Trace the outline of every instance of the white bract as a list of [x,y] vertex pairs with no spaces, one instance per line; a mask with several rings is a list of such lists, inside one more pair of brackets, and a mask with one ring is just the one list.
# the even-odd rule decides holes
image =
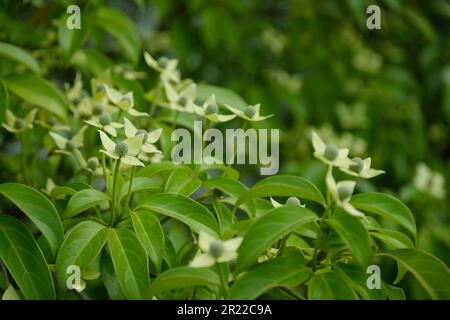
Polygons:
[[317,135],[315,131],[312,131],[312,142],[314,150],[314,156],[323,162],[331,166],[335,166],[341,168],[347,168],[353,163],[348,157],[349,149],[345,148],[341,149],[333,144],[325,144],[321,138]]
[[271,202],[275,209],[276,208],[286,206],[295,206],[306,207],[306,205],[301,203],[301,202],[298,198],[294,197],[289,197],[284,205],[271,198],[270,199]]
[[343,167],[339,168],[344,172],[350,175],[357,177],[368,179],[375,177],[381,174],[385,173],[385,171],[381,170],[372,169],[371,166],[371,158],[362,159],[358,157],[356,157],[351,159],[351,163],[348,168]]
[[243,111],[240,110],[232,107],[226,104],[225,103],[225,107],[226,107],[235,115],[248,121],[255,122],[262,121],[269,118],[273,116],[274,115],[262,116],[260,114],[260,104],[252,105],[247,106]]
[[120,141],[116,143],[109,138],[104,132],[99,130],[100,137],[105,150],[99,150],[103,153],[112,158],[117,160],[120,159],[122,163],[127,165],[134,166],[145,166],[137,157],[141,149],[143,139],[143,135],[139,135]]
[[197,256],[191,261],[190,266],[193,267],[210,267],[217,263],[229,262],[236,259],[238,254],[237,251],[243,239],[244,238],[238,237],[234,238],[226,241],[214,238],[205,232],[201,231],[199,234],[198,243],[199,247],[203,253],[197,254]]
[[126,138],[130,138],[141,135],[143,138],[140,152],[138,158],[144,161],[148,161],[151,159],[144,153],[163,153],[154,146],[154,145],[159,139],[162,133],[162,128],[149,132],[145,130],[139,130],[126,118],[124,118],[125,132]]
[[144,112],[140,112],[134,109],[134,103],[133,94],[131,91],[125,94],[123,94],[119,91],[113,88],[111,88],[106,85],[104,85],[109,100],[121,110],[133,116],[139,117],[140,116],[148,116],[148,114]]
[[55,132],[51,132],[49,133],[50,135],[53,139],[57,147],[56,151],[54,152],[59,153],[69,155],[75,151],[83,146],[84,132],[86,128],[88,127],[84,126],[70,139],[69,139]]
[[151,68],[160,73],[160,78],[162,82],[172,81],[176,83],[180,82],[180,74],[177,68],[178,64],[178,60],[174,59],[169,59],[165,57],[161,57],[156,61],[148,52],[144,52],[144,58],[147,65]]
[[230,115],[226,115],[218,114],[219,108],[216,102],[215,95],[211,95],[203,104],[202,106],[198,106],[193,103],[189,104],[188,110],[213,122],[226,122],[232,120],[237,116],[234,114]]
[[102,114],[96,118],[91,120],[85,120],[85,124],[86,123],[97,128],[101,129],[116,138],[117,134],[117,133],[116,129],[121,128],[125,125],[115,122],[113,122],[110,114],[108,113],[104,113]]
[[1,125],[8,131],[14,133],[20,133],[28,130],[33,128],[33,123],[35,119],[38,109],[34,108],[36,109],[31,110],[23,119],[15,116],[8,108],[6,111],[6,122]]

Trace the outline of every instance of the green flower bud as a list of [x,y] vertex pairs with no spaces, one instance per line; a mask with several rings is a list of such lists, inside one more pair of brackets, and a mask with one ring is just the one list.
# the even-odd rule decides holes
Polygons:
[[184,107],[185,106],[186,106],[188,102],[188,98],[184,96],[181,96],[179,100],[178,101],[179,104]]
[[103,106],[101,104],[98,104],[94,105],[93,109],[93,113],[94,115],[98,115],[102,114],[103,110]]
[[161,57],[158,59],[158,63],[160,67],[164,69],[165,68],[166,68],[169,61],[166,57]]
[[47,125],[52,126],[54,126],[56,124],[57,120],[54,116],[51,116],[47,118],[46,121]]
[[120,100],[121,102],[125,102],[130,105],[131,105],[131,99],[129,95],[124,95],[126,96],[122,96]]
[[331,161],[335,160],[337,157],[339,153],[339,149],[336,145],[332,144],[328,144],[325,149],[324,156]]
[[136,135],[143,135],[143,143],[145,143],[147,141],[148,137],[148,132],[145,130],[141,129],[137,131]]
[[75,143],[72,141],[70,140],[66,142],[65,149],[69,151],[71,151],[75,149],[76,147]]
[[343,185],[339,186],[337,190],[338,196],[341,201],[343,201],[350,198],[351,197],[353,192],[352,188],[351,188],[347,186],[341,186]]
[[253,118],[255,116],[256,112],[256,108],[253,106],[247,106],[244,111],[244,114],[249,118]]
[[123,157],[123,156],[127,155],[128,151],[128,147],[126,143],[121,141],[122,142],[118,142],[115,147],[115,152],[119,157]]
[[217,258],[221,256],[223,254],[224,250],[225,249],[223,244],[222,241],[216,241],[218,240],[214,241],[210,244],[209,252],[213,257]]
[[22,119],[16,119],[14,124],[14,128],[19,130],[25,127],[25,121]]
[[81,102],[81,98],[80,97],[76,97],[71,100],[72,104],[77,105]]
[[218,111],[218,106],[215,104],[208,104],[205,110],[205,114],[209,115],[212,114],[216,114]]
[[99,165],[99,161],[96,157],[92,157],[87,160],[87,167],[92,170],[95,170]]
[[286,202],[286,206],[300,206],[301,204],[300,200],[298,198],[294,197],[289,197]]
[[98,84],[96,87],[96,92],[102,92],[106,91],[104,85],[102,84]]
[[364,163],[362,159],[358,157],[356,157],[352,159],[353,164],[350,165],[350,169],[358,173],[362,171],[364,167]]
[[107,125],[111,123],[112,119],[110,115],[106,113],[103,113],[99,118],[100,125],[101,123],[103,126]]

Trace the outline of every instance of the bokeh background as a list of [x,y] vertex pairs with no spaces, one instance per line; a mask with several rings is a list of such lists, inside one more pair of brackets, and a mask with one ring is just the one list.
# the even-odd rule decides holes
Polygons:
[[[131,59],[120,43],[128,40],[157,57],[163,55],[178,58],[183,76],[233,90],[249,104],[261,103],[262,113],[276,115],[262,125],[282,129],[280,172],[304,176],[322,185],[325,167],[313,159],[309,138],[311,128],[316,128],[326,140],[350,148],[353,156],[372,157],[373,166],[388,173],[368,182],[359,182],[357,189],[388,192],[398,197],[410,207],[416,218],[419,229],[419,248],[430,251],[450,266],[450,208],[449,204],[450,158],[450,2],[445,0],[391,0],[377,1],[355,0],[225,0],[85,1],[3,0],[0,9],[0,40],[12,43],[30,51],[38,59],[46,77],[63,88],[64,83],[72,82],[77,69],[82,69],[84,77],[92,76],[111,66],[124,70],[146,70],[141,54],[137,59]],[[89,36],[80,40],[78,51],[69,59],[61,49],[61,23],[67,16],[65,10],[69,4],[79,4],[82,10],[82,23],[88,23]],[[129,31],[115,37],[108,25],[98,26],[94,19],[86,19],[99,8],[105,8],[116,20],[115,28]],[[381,9],[381,30],[368,30],[366,26],[366,7],[376,3]],[[242,170],[243,180],[250,181],[259,179],[259,169],[249,167]],[[0,70],[7,73],[10,65],[0,59]],[[416,298],[422,295],[419,289],[413,289],[411,295]],[[144,84],[133,88],[139,93],[147,88]],[[4,144],[7,137],[1,135]]]

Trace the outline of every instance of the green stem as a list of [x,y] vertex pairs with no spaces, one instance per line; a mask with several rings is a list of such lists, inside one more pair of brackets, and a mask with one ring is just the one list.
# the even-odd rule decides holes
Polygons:
[[223,297],[225,298],[227,294],[228,290],[228,282],[226,270],[227,264],[226,262],[222,263],[217,263],[217,267],[221,283],[221,288]]
[[25,135],[24,133],[20,133],[19,136],[21,147],[21,158],[23,175],[24,179],[24,183],[27,185],[29,185],[28,177],[26,167],[27,169],[26,162],[26,150]]
[[131,199],[132,191],[132,185],[135,173],[136,168],[137,167],[133,166],[130,177],[129,182],[128,190],[125,202],[125,206],[129,209],[129,204]]
[[151,105],[149,113],[149,118],[153,118],[152,117],[156,108],[156,102],[159,96],[160,88],[160,84],[158,83],[157,85],[156,92]]
[[111,226],[115,226],[114,225],[116,221],[116,192],[117,182],[117,178],[119,171],[121,160],[119,159],[117,159],[115,163],[115,166],[113,180],[112,200],[111,211]]

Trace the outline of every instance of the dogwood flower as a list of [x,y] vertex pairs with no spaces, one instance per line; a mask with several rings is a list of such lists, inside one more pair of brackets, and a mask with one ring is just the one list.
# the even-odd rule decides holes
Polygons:
[[6,122],[1,125],[8,131],[14,133],[20,133],[29,130],[33,128],[33,123],[35,119],[38,109],[36,108],[32,110],[23,118],[24,119],[17,117],[8,108],[6,111]]
[[365,159],[364,160],[358,157],[356,157],[351,159],[352,163],[350,164],[348,168],[342,167],[341,166],[340,170],[350,175],[361,178],[368,179],[375,177],[381,174],[385,173],[385,171],[381,170],[372,169],[371,166],[371,159],[370,157]]
[[332,174],[332,168],[330,165],[327,175],[326,180],[327,186],[330,191],[333,198],[338,206],[339,206],[345,211],[351,215],[361,218],[366,218],[365,214],[353,207],[349,202],[354,191],[356,183],[355,181],[347,180],[336,183]]
[[62,130],[70,130],[70,127],[66,125],[58,123],[58,122],[57,118],[53,116],[50,116],[43,120],[41,119],[39,119],[34,122],[49,130],[57,131]]
[[142,146],[141,147],[141,151],[145,153],[161,153],[161,151],[157,149],[154,145],[160,138],[162,132],[162,128],[149,132],[145,130],[139,130],[126,118],[124,118],[125,134],[127,138],[131,138],[139,135],[143,136]]
[[276,208],[284,206],[299,206],[304,208],[306,205],[301,203],[301,202],[298,198],[294,197],[289,197],[284,205],[278,202],[272,198],[270,198],[272,205]]
[[237,258],[237,250],[242,242],[243,238],[239,237],[224,241],[219,239],[217,239],[202,231],[199,233],[198,244],[200,248],[203,253],[198,254],[191,262],[190,265],[192,267],[208,267],[212,266],[216,263],[228,262]]
[[70,104],[75,105],[79,104],[81,101],[82,92],[83,88],[83,83],[81,77],[81,73],[77,72],[76,76],[75,77],[74,82],[72,86],[66,83],[65,86],[65,95]]
[[99,130],[100,137],[105,150],[101,150],[99,151],[114,159],[120,159],[122,163],[127,165],[134,166],[144,166],[144,164],[136,157],[139,153],[141,149],[143,139],[143,135],[139,135],[126,139],[122,141],[115,142],[110,139],[104,132]]
[[232,107],[226,104],[225,103],[225,107],[227,107],[231,112],[239,117],[244,119],[248,121],[255,122],[262,121],[269,118],[273,116],[274,115],[262,116],[260,114],[260,104],[252,105],[247,106],[243,111],[240,110]]
[[75,151],[83,146],[84,131],[85,131],[87,127],[83,126],[71,139],[69,139],[53,131],[49,132],[50,135],[53,139],[58,149],[54,151],[56,152],[54,153],[66,154],[64,155],[69,155]]
[[101,129],[106,132],[115,137],[117,136],[117,132],[116,129],[121,128],[123,128],[124,125],[120,123],[114,122],[113,122],[110,114],[108,113],[102,113],[97,119],[89,120],[85,120],[85,124],[86,123],[97,128]]
[[159,103],[160,105],[169,109],[181,112],[191,112],[188,107],[193,104],[196,97],[196,93],[197,87],[195,83],[191,82],[180,89],[179,92],[173,88],[171,84],[167,83],[164,83],[164,87],[167,98],[170,103]]
[[312,142],[314,150],[314,156],[323,162],[331,166],[334,166],[342,168],[347,168],[353,163],[348,157],[349,149],[345,148],[341,149],[333,144],[325,144],[319,136],[312,130]]
[[198,106],[193,103],[189,104],[188,110],[191,110],[198,115],[204,117],[213,122],[226,122],[232,120],[237,116],[235,114],[229,115],[224,115],[218,114],[219,108],[216,102],[216,99],[214,93],[204,102],[202,106]]
[[160,78],[162,82],[172,81],[176,83],[180,82],[180,74],[177,68],[178,64],[178,60],[174,59],[169,59],[165,57],[161,57],[156,61],[148,52],[144,52],[144,59],[147,65],[151,68],[160,73]]
[[77,152],[76,155],[82,169],[96,176],[100,176],[104,174],[98,158],[96,157],[90,157],[90,158],[86,160],[81,153],[82,152]]
[[134,109],[134,103],[133,94],[131,91],[125,94],[123,94],[119,91],[115,89],[111,88],[106,85],[105,86],[104,85],[106,92],[107,95],[109,100],[120,109],[133,116],[139,117],[140,116],[148,116],[148,114],[144,112],[140,112]]

